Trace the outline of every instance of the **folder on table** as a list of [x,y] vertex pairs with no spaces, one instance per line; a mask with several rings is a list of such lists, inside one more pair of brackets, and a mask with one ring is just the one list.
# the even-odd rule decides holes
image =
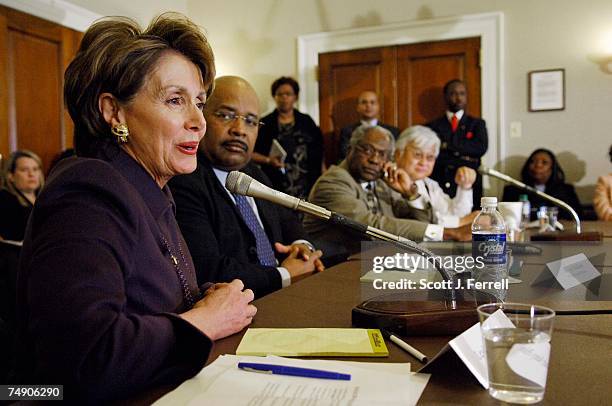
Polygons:
[[333,357],[384,357],[388,356],[388,351],[381,333],[378,329],[336,328],[249,328],[245,334],[236,351],[236,355],[255,355],[259,356],[274,355],[290,357],[328,356]]

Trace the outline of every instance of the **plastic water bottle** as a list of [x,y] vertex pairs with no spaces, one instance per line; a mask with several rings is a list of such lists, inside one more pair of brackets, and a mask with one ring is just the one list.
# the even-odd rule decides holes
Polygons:
[[530,203],[526,194],[521,194],[519,197],[519,201],[523,203],[522,210],[521,227],[526,229],[526,225],[531,221],[530,219],[531,211],[531,207]]
[[521,194],[519,197],[519,201],[523,203],[522,208],[522,212],[520,226],[520,237],[519,241],[525,241],[526,237],[527,228],[531,220],[531,205],[526,194]]
[[508,279],[506,248],[506,227],[502,216],[497,210],[497,197],[481,197],[481,212],[474,220],[471,227],[472,235],[472,255],[475,261],[475,265],[472,272],[476,290],[487,292],[494,295],[499,300],[504,300],[507,292],[507,277]]

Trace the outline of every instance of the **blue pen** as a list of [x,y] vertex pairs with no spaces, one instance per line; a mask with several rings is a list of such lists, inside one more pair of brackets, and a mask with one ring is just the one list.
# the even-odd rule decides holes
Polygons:
[[244,362],[238,362],[238,368],[246,371],[271,374],[292,376],[314,378],[340,380],[350,380],[351,378],[350,374],[344,374],[335,372],[304,368],[286,366],[269,364],[250,363]]

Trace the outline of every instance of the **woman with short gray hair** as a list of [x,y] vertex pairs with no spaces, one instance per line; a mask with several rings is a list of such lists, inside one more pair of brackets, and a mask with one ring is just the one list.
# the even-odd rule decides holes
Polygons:
[[440,149],[440,139],[434,131],[427,127],[416,125],[408,128],[401,133],[396,143],[395,160],[398,166],[406,171],[417,187],[419,197],[409,202],[413,207],[424,210],[430,210],[430,221],[450,228],[459,227],[472,222],[476,212],[471,213],[472,203],[472,186],[477,176],[473,169],[466,167],[461,167],[456,171],[455,180],[458,186],[456,197],[451,198],[444,192],[437,182],[429,177],[433,171],[434,165]]

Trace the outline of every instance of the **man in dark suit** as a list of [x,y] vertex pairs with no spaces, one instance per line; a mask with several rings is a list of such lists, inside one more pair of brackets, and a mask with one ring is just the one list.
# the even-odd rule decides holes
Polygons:
[[[460,80],[454,79],[445,84],[443,89],[447,110],[445,115],[427,124],[440,138],[441,142],[440,153],[438,157],[431,177],[439,183],[445,193],[452,197],[456,194],[457,186],[454,180],[456,169],[465,166],[477,170],[481,163],[481,157],[486,153],[488,146],[488,138],[486,126],[484,120],[470,116],[465,113],[465,108],[467,104],[467,92],[465,84]],[[479,173],[473,187],[473,205],[475,210],[480,207],[480,199],[482,195],[482,177]]]
[[354,130],[361,125],[375,126],[377,125],[386,129],[391,132],[395,139],[397,139],[399,135],[399,129],[395,127],[379,122],[378,117],[380,108],[378,100],[378,95],[372,91],[364,91],[359,95],[356,110],[359,115],[360,121],[352,124],[341,129],[338,161],[343,160],[347,154],[351,136]]
[[175,177],[169,184],[176,202],[178,222],[193,258],[199,283],[212,282],[228,282],[234,279],[242,279],[246,288],[252,289],[257,298],[323,269],[320,251],[315,251],[310,243],[304,239],[305,233],[295,215],[286,209],[268,202],[230,193],[224,186],[229,171],[240,170],[269,186],[269,181],[258,167],[250,162],[259,126],[259,103],[255,92],[249,83],[238,77],[226,76],[215,80],[215,91],[206,104],[204,113],[208,126],[206,133],[197,153],[198,163],[197,169],[192,174]]

